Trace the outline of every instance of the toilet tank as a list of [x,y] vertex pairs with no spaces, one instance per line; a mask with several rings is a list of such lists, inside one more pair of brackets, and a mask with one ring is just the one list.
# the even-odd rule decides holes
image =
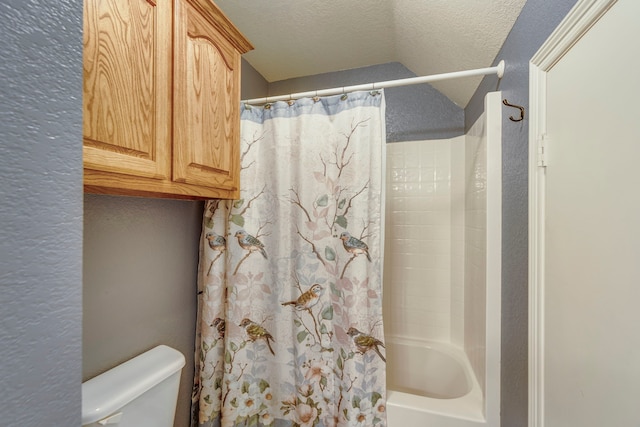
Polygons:
[[82,426],[93,427],[107,426],[120,427],[173,427],[181,372],[186,360],[179,351],[164,345],[160,345],[121,364],[87,381],[82,384]]

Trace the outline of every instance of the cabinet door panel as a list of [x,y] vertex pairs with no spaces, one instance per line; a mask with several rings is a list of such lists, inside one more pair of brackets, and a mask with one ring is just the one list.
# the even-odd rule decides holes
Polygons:
[[240,55],[230,42],[220,35],[211,22],[204,18],[190,2],[179,0],[176,9],[174,69],[175,74],[174,97],[174,159],[173,180],[196,185],[234,190],[238,189],[239,155],[239,87]]
[[84,111],[83,124],[84,160],[85,168],[161,179],[170,177],[171,63],[171,4],[169,0],[133,0],[129,1],[109,0],[84,0],[84,61],[83,103]]

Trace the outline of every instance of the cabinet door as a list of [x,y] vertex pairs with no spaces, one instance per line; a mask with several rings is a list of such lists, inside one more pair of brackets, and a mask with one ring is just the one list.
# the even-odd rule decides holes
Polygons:
[[239,123],[240,53],[227,38],[223,37],[220,31],[220,22],[215,15],[216,11],[203,2],[192,0],[175,0],[174,49],[174,150],[173,177],[174,181],[235,191],[239,188]]
[[170,177],[171,133],[171,43],[172,8],[170,0],[84,0],[84,8],[83,139],[84,166],[88,169],[161,179]]

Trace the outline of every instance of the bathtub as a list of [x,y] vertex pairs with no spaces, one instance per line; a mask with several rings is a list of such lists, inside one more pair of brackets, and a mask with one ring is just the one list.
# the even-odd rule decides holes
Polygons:
[[387,413],[388,427],[468,427],[487,426],[484,414],[484,401],[482,392],[464,352],[450,344],[397,338],[386,338],[387,370]]

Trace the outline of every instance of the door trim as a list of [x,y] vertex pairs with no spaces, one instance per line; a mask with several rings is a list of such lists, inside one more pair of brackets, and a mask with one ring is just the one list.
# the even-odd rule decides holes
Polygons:
[[544,317],[544,297],[545,285],[544,281],[545,229],[545,172],[546,164],[553,168],[553,160],[545,157],[544,166],[539,165],[540,150],[546,133],[547,74],[599,19],[615,4],[618,0],[579,0],[546,41],[532,58],[529,65],[530,78],[529,85],[530,112],[529,135],[529,296],[529,371],[528,375],[529,391],[529,410],[528,427],[544,427],[544,334],[545,330]]

